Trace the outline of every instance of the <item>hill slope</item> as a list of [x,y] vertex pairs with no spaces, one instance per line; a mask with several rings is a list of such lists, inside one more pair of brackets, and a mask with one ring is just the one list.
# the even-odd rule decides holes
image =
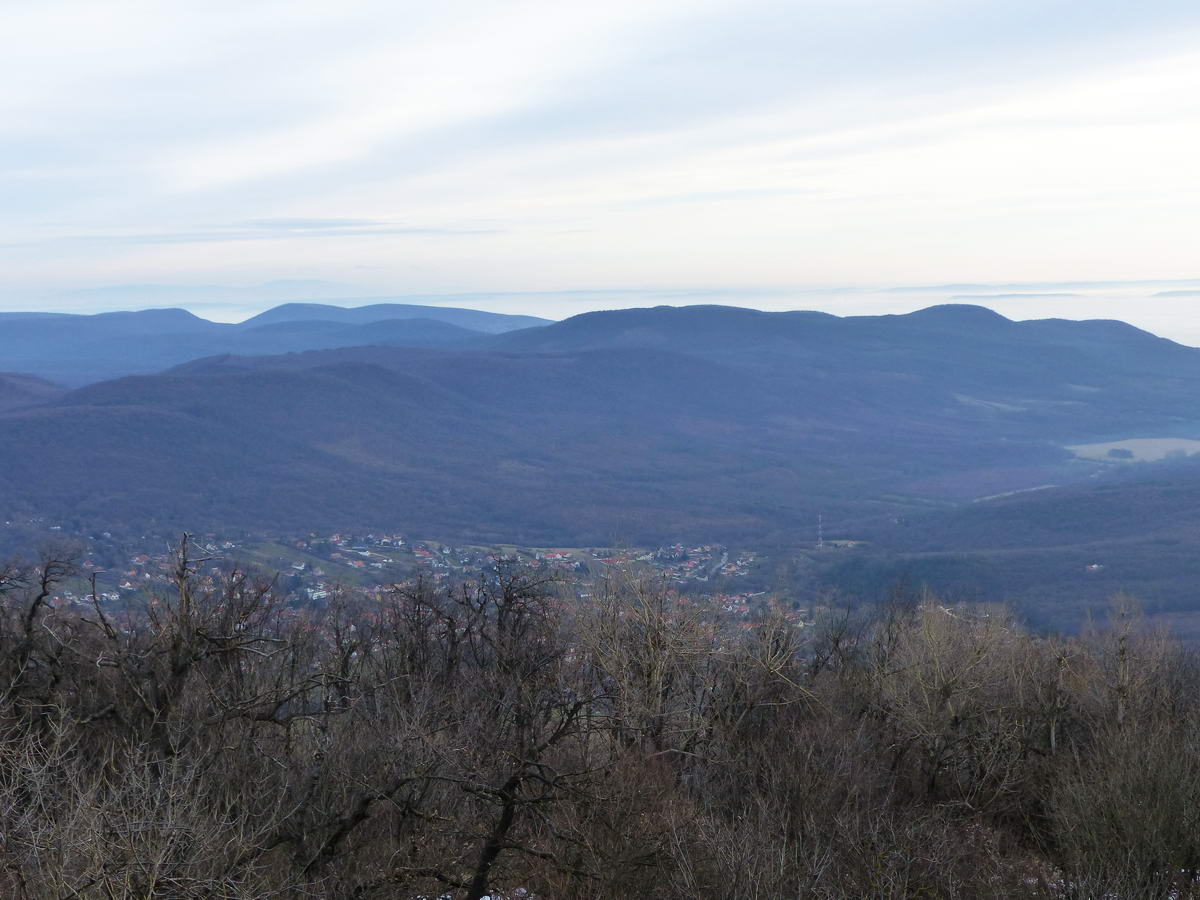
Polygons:
[[194,359],[225,353],[260,355],[377,343],[411,346],[446,346],[511,329],[526,328],[544,320],[453,308],[388,304],[349,308],[309,304],[285,304],[239,324],[213,323],[181,309],[154,309],[93,315],[7,314],[0,318],[0,369],[27,372],[69,385],[80,385],[132,374],[155,372]]
[[287,303],[264,312],[239,324],[240,328],[253,328],[268,324],[318,320],[360,325],[387,320],[415,319],[436,320],[474,331],[495,334],[549,324],[549,320],[528,316],[503,314],[471,309],[420,305],[379,303],[357,307],[346,307],[309,303]]
[[[362,348],[262,359],[231,357],[190,364],[177,372],[105,382],[0,420],[0,492],[20,513],[49,512],[83,522],[211,523],[266,528],[397,524],[451,534],[538,542],[573,537],[612,540],[622,532],[744,527],[753,514],[729,507],[752,502],[742,496],[742,476],[783,459],[757,432],[765,405],[751,402],[742,414],[736,407],[756,386],[711,364],[680,357],[641,358],[615,353],[534,357]],[[723,411],[705,416],[689,403],[699,390]]]
[[491,339],[491,346],[528,351],[601,349],[618,347],[674,350],[758,371],[779,384],[808,384],[843,401],[847,395],[887,401],[927,413],[932,403],[942,402],[948,415],[1002,420],[1009,426],[1039,433],[1050,427],[1058,436],[1070,430],[1069,421],[1083,436],[1141,426],[1169,430],[1200,419],[1200,352],[1117,322],[1049,320],[1014,322],[982,307],[947,305],[899,316],[839,317],[811,312],[770,313],[723,307],[665,307],[585,314],[544,328],[514,332]]
[[[164,374],[102,382],[0,417],[0,494],[14,513],[75,514],[80,522],[140,522],[273,528],[390,526],[449,536],[535,543],[651,542],[685,537],[787,543],[807,537],[817,514],[846,530],[992,494],[1087,478],[1100,465],[1075,459],[1063,444],[1144,436],[1200,437],[1200,352],[1108,323],[1016,323],[975,307],[941,307],[908,316],[855,318],[695,307],[587,314],[563,323],[486,338],[492,349],[424,349],[371,346],[258,357],[231,355],[196,360]],[[246,327],[239,333],[303,341],[322,321],[293,320]],[[393,327],[435,327],[412,319]]]
[[51,400],[63,393],[63,389],[53,383],[28,375],[0,372],[0,411],[24,407]]
[[1031,491],[924,514],[915,513],[875,523],[853,535],[871,542],[858,550],[820,555],[821,583],[868,597],[878,595],[900,579],[927,586],[944,596],[963,596],[1011,604],[1037,625],[1072,631],[1100,610],[1116,592],[1132,592],[1147,609],[1200,642],[1200,615],[1182,619],[1181,612],[1200,609],[1194,589],[1200,572],[1200,460],[1193,458],[1159,463],[1114,466],[1080,484]]

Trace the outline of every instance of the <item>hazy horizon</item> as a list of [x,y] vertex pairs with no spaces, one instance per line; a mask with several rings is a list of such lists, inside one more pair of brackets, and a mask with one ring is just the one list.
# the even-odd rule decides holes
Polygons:
[[1081,319],[1117,319],[1183,344],[1200,347],[1200,322],[1189,314],[1200,294],[1200,278],[1122,282],[959,283],[885,286],[811,286],[791,288],[615,289],[544,291],[482,291],[453,293],[386,291],[369,285],[289,280],[250,285],[119,285],[51,293],[18,302],[0,297],[0,312],[55,312],[85,314],[155,308],[182,308],[215,322],[240,322],[281,303],[304,302],[351,306],[385,302],[462,307],[559,320],[585,312],[645,306],[708,304],[744,307],[768,311],[814,310],[842,316],[901,314],[939,304],[956,303],[984,306],[1014,320],[1049,318]]
[[[11,88],[1,100],[0,261],[6,275],[0,308],[128,308],[103,286],[161,284],[179,288],[295,281],[349,285],[364,296],[515,297],[513,310],[560,318],[608,297],[723,296],[748,306],[817,308],[842,313],[898,309],[887,293],[896,287],[969,283],[988,293],[1081,293],[1053,284],[1148,281],[1196,275],[1193,218],[1200,187],[1200,5],[1174,0],[1140,4],[989,0],[799,4],[779,0],[572,4],[460,2],[412,9],[376,0],[226,3],[165,7],[140,0],[55,0],[8,12],[0,44],[0,69]],[[1197,343],[1180,297],[1144,299],[1169,287],[1086,289],[1095,311]],[[270,301],[231,290],[226,299],[194,297],[228,318]],[[1025,297],[1028,318],[1083,308],[1079,298]]]

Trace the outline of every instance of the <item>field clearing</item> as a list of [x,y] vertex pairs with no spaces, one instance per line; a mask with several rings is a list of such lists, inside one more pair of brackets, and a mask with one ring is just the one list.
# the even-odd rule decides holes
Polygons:
[[[1066,447],[1080,458],[1103,461],[1138,461],[1147,462],[1158,461],[1174,455],[1192,455],[1200,453],[1200,440],[1181,438],[1134,438],[1112,442],[1072,445]],[[1118,451],[1119,456],[1113,455],[1110,451]]]

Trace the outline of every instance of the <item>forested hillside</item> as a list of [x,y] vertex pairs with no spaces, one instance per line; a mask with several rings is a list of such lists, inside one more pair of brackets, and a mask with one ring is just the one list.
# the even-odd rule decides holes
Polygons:
[[[181,527],[405,527],[426,534],[528,543],[660,542],[684,537],[793,542],[822,514],[845,530],[858,531],[872,522],[1013,490],[1083,480],[1104,467],[1074,458],[1067,444],[1125,437],[1200,434],[1200,352],[1113,323],[1011,322],[980,308],[943,307],[908,316],[841,319],[815,314],[691,307],[599,313],[484,339],[491,345],[456,349],[362,347],[272,356],[224,356],[189,362],[167,373],[97,383],[40,404],[6,412],[0,422],[0,495],[10,516],[46,515],[80,530],[136,521]],[[310,321],[258,325],[302,337]],[[343,325],[385,335],[387,325]]]
[[823,583],[849,594],[872,598],[900,580],[929,585],[950,595],[1011,604],[1029,622],[1045,628],[1073,631],[1084,625],[1114,592],[1134,592],[1148,609],[1190,641],[1200,640],[1200,602],[1193,589],[1200,578],[1200,463],[1190,458],[1150,464],[1116,465],[1082,484],[1051,488],[878,522],[856,534],[871,542],[869,547],[841,558],[828,558]]
[[0,372],[0,411],[29,406],[52,399],[63,393],[63,389],[54,384],[33,376]]
[[151,373],[201,357],[225,353],[261,355],[372,344],[411,346],[445,346],[466,343],[486,335],[544,324],[539,318],[457,308],[383,303],[350,308],[291,302],[269,310],[238,324],[211,322],[182,309],[153,309],[85,315],[30,313],[0,313],[0,369],[26,373],[73,386],[134,374]]
[[1078,639],[1034,639],[993,609],[968,608],[901,591],[869,615],[828,614],[804,628],[788,609],[767,606],[749,622],[620,574],[591,586],[587,602],[562,602],[553,578],[500,567],[456,588],[412,583],[370,602],[337,595],[321,610],[285,609],[266,582],[189,560],[186,540],[177,555],[174,591],[125,616],[96,604],[54,609],[45,600],[72,567],[55,558],[0,574],[0,893],[19,900],[66,896],[455,898],[863,898],[1194,898],[1200,867],[1200,668],[1177,645],[1141,627],[1127,604],[1118,603],[1108,624]]

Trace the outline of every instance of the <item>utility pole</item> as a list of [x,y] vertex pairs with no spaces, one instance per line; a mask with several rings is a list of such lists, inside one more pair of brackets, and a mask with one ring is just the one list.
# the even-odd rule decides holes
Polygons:
[[818,529],[817,542],[816,546],[818,550],[823,550],[823,515],[818,513]]

